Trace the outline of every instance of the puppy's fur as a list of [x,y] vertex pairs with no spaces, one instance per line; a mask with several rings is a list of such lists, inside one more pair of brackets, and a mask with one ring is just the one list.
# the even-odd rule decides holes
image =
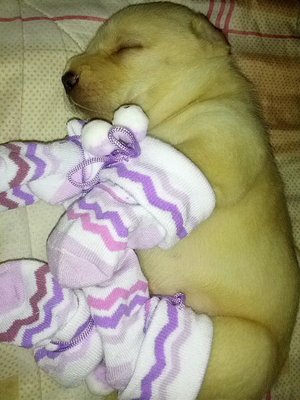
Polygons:
[[222,35],[213,28],[202,15],[197,15],[185,7],[169,3],[153,3],[129,7],[117,13],[101,27],[84,54],[71,59],[66,68],[79,75],[79,81],[70,93],[71,100],[90,116],[111,119],[114,110],[124,103],[139,104],[150,117],[150,134],[174,145],[200,167],[213,185],[217,198],[217,206],[212,216],[172,250],[165,251],[157,249],[140,252],[139,257],[153,293],[172,294],[180,291],[186,293],[188,303],[195,311],[211,315],[214,325],[214,338],[211,358],[203,387],[199,398],[205,400],[232,400],[261,399],[276,378],[288,355],[290,341],[298,304],[299,274],[293,246],[289,220],[283,195],[282,185],[271,155],[263,125],[258,117],[248,83],[232,65],[228,47]]

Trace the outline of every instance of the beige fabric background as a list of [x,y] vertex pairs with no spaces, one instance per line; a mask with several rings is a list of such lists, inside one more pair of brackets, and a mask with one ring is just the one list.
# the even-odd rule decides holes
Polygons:
[[[15,139],[34,139],[47,140],[63,137],[65,133],[65,123],[73,114],[65,98],[60,79],[66,60],[83,49],[102,21],[118,9],[135,1],[99,0],[0,0],[0,143]],[[269,129],[270,137],[286,187],[286,192],[297,245],[300,249],[300,74],[300,3],[296,0],[292,1],[250,0],[245,1],[225,0],[183,0],[179,2],[207,15],[213,24],[223,30],[232,46],[232,52],[245,74],[255,85]],[[91,395],[83,384],[79,388],[65,389],[55,383],[37,369],[30,352],[23,349],[0,345],[0,400],[86,400],[100,398]],[[48,235],[62,212],[62,208],[50,206],[41,202],[33,206],[0,214],[0,262],[8,259],[22,257],[46,258],[45,243]],[[289,365],[272,391],[272,400],[300,400],[300,320],[293,339]]]

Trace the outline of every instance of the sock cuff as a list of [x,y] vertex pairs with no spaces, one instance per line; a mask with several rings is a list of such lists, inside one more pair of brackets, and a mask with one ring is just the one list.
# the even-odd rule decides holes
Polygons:
[[75,299],[74,304],[74,309],[72,309],[60,329],[56,333],[51,340],[52,343],[57,342],[69,342],[79,337],[82,333],[87,332],[91,330],[90,326],[93,326],[93,322],[91,318],[90,310],[85,298],[84,293],[80,290],[75,290],[73,291]]
[[203,382],[209,359],[213,335],[213,323],[207,315],[198,315],[188,308],[182,308],[172,305],[168,300],[162,299],[156,308],[141,348],[134,373],[128,385],[120,395],[120,400],[126,400],[137,398],[157,399],[162,398],[177,398],[189,400],[195,400]]

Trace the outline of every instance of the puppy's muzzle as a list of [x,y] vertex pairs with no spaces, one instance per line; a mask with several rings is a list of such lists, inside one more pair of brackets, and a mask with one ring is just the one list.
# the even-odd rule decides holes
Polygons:
[[62,82],[67,93],[70,93],[74,87],[78,84],[79,79],[79,75],[75,73],[72,71],[67,71],[62,77]]

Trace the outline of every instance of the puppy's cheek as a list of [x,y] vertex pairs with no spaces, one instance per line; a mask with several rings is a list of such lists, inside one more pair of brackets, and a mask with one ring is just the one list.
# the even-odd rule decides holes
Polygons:
[[118,98],[117,93],[113,91],[111,92],[104,87],[98,83],[82,87],[78,87],[70,97],[73,104],[78,107],[83,114],[90,118],[98,118],[110,120],[112,119],[114,111],[121,105],[121,103]]
[[89,58],[82,56],[70,63],[69,68],[79,76],[79,80],[76,86],[70,91],[69,96],[71,102],[78,106],[86,114],[90,116],[108,119],[112,117],[114,111],[123,103],[128,102],[127,76],[126,69],[122,68],[119,64],[113,63],[109,60],[104,60],[97,58]]

